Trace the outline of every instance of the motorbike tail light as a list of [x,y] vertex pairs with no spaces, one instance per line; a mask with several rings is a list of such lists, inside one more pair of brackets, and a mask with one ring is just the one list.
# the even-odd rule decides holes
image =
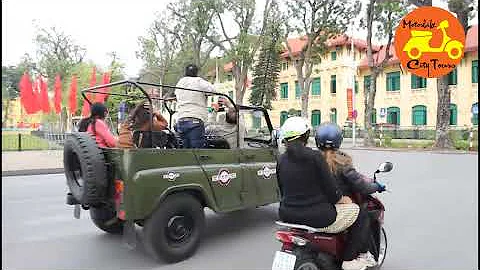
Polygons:
[[305,239],[294,235],[290,232],[281,231],[277,231],[276,234],[276,239],[283,243],[292,244],[294,244],[298,246],[305,246],[308,242],[309,241]]

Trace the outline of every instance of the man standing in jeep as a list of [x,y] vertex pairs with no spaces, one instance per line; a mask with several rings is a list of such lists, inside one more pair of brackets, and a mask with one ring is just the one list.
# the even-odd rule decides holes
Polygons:
[[[207,95],[203,92],[187,91],[180,89],[176,89],[175,93],[177,101],[177,110],[178,116],[176,126],[176,131],[180,133],[184,148],[203,148],[205,144],[205,123],[207,120],[208,113],[207,108]],[[198,66],[191,64],[185,68],[185,77],[181,78],[175,87],[192,89],[210,92],[214,92],[215,90],[212,84],[200,77],[198,77]]]

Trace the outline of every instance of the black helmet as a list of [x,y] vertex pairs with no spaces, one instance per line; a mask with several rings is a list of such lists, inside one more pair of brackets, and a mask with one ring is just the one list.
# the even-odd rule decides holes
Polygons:
[[315,138],[316,143],[317,147],[322,149],[329,148],[336,149],[340,148],[343,138],[342,132],[338,125],[331,123],[326,123],[321,125],[316,129]]

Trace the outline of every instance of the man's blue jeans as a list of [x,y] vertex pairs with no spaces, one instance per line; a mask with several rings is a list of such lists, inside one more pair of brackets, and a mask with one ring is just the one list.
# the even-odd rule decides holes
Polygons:
[[181,138],[183,142],[183,148],[203,148],[205,144],[205,129],[203,121],[193,118],[182,118],[177,121],[176,127],[176,131],[179,132]]

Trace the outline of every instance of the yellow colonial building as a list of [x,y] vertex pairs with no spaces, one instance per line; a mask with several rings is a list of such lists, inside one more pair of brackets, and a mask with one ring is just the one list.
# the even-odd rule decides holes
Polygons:
[[[363,129],[364,115],[364,92],[369,83],[369,76],[370,72],[366,64],[366,41],[353,38],[354,48],[353,56],[356,68],[351,68],[351,38],[345,34],[328,41],[330,52],[323,56],[320,64],[314,66],[312,77],[313,81],[309,93],[308,116],[314,126],[326,121],[335,122],[341,126],[348,124],[347,89],[352,87],[352,74],[355,73],[355,108],[358,113],[356,124]],[[389,62],[387,67],[377,78],[377,88],[375,102],[376,113],[372,120],[377,123],[388,123],[402,127],[421,126],[434,128],[436,120],[437,94],[436,89],[436,79],[423,79],[402,70],[392,45],[391,52],[394,56]],[[451,125],[460,127],[477,125],[478,120],[478,24],[469,29],[467,36],[464,58],[454,71],[449,76],[449,82],[451,93]],[[300,92],[296,85],[296,72],[292,61],[288,56],[288,52],[283,52],[277,99],[272,102],[273,109],[269,113],[274,127],[279,127],[289,115],[299,113],[301,107]],[[215,84],[217,90],[233,97],[235,96],[233,79],[230,74],[223,82]],[[300,52],[305,42],[301,38],[288,40],[294,54]],[[376,47],[376,58],[381,59],[385,52],[380,47]],[[246,89],[243,104],[249,104],[250,89]],[[224,69],[227,73],[232,66],[226,65]]]

